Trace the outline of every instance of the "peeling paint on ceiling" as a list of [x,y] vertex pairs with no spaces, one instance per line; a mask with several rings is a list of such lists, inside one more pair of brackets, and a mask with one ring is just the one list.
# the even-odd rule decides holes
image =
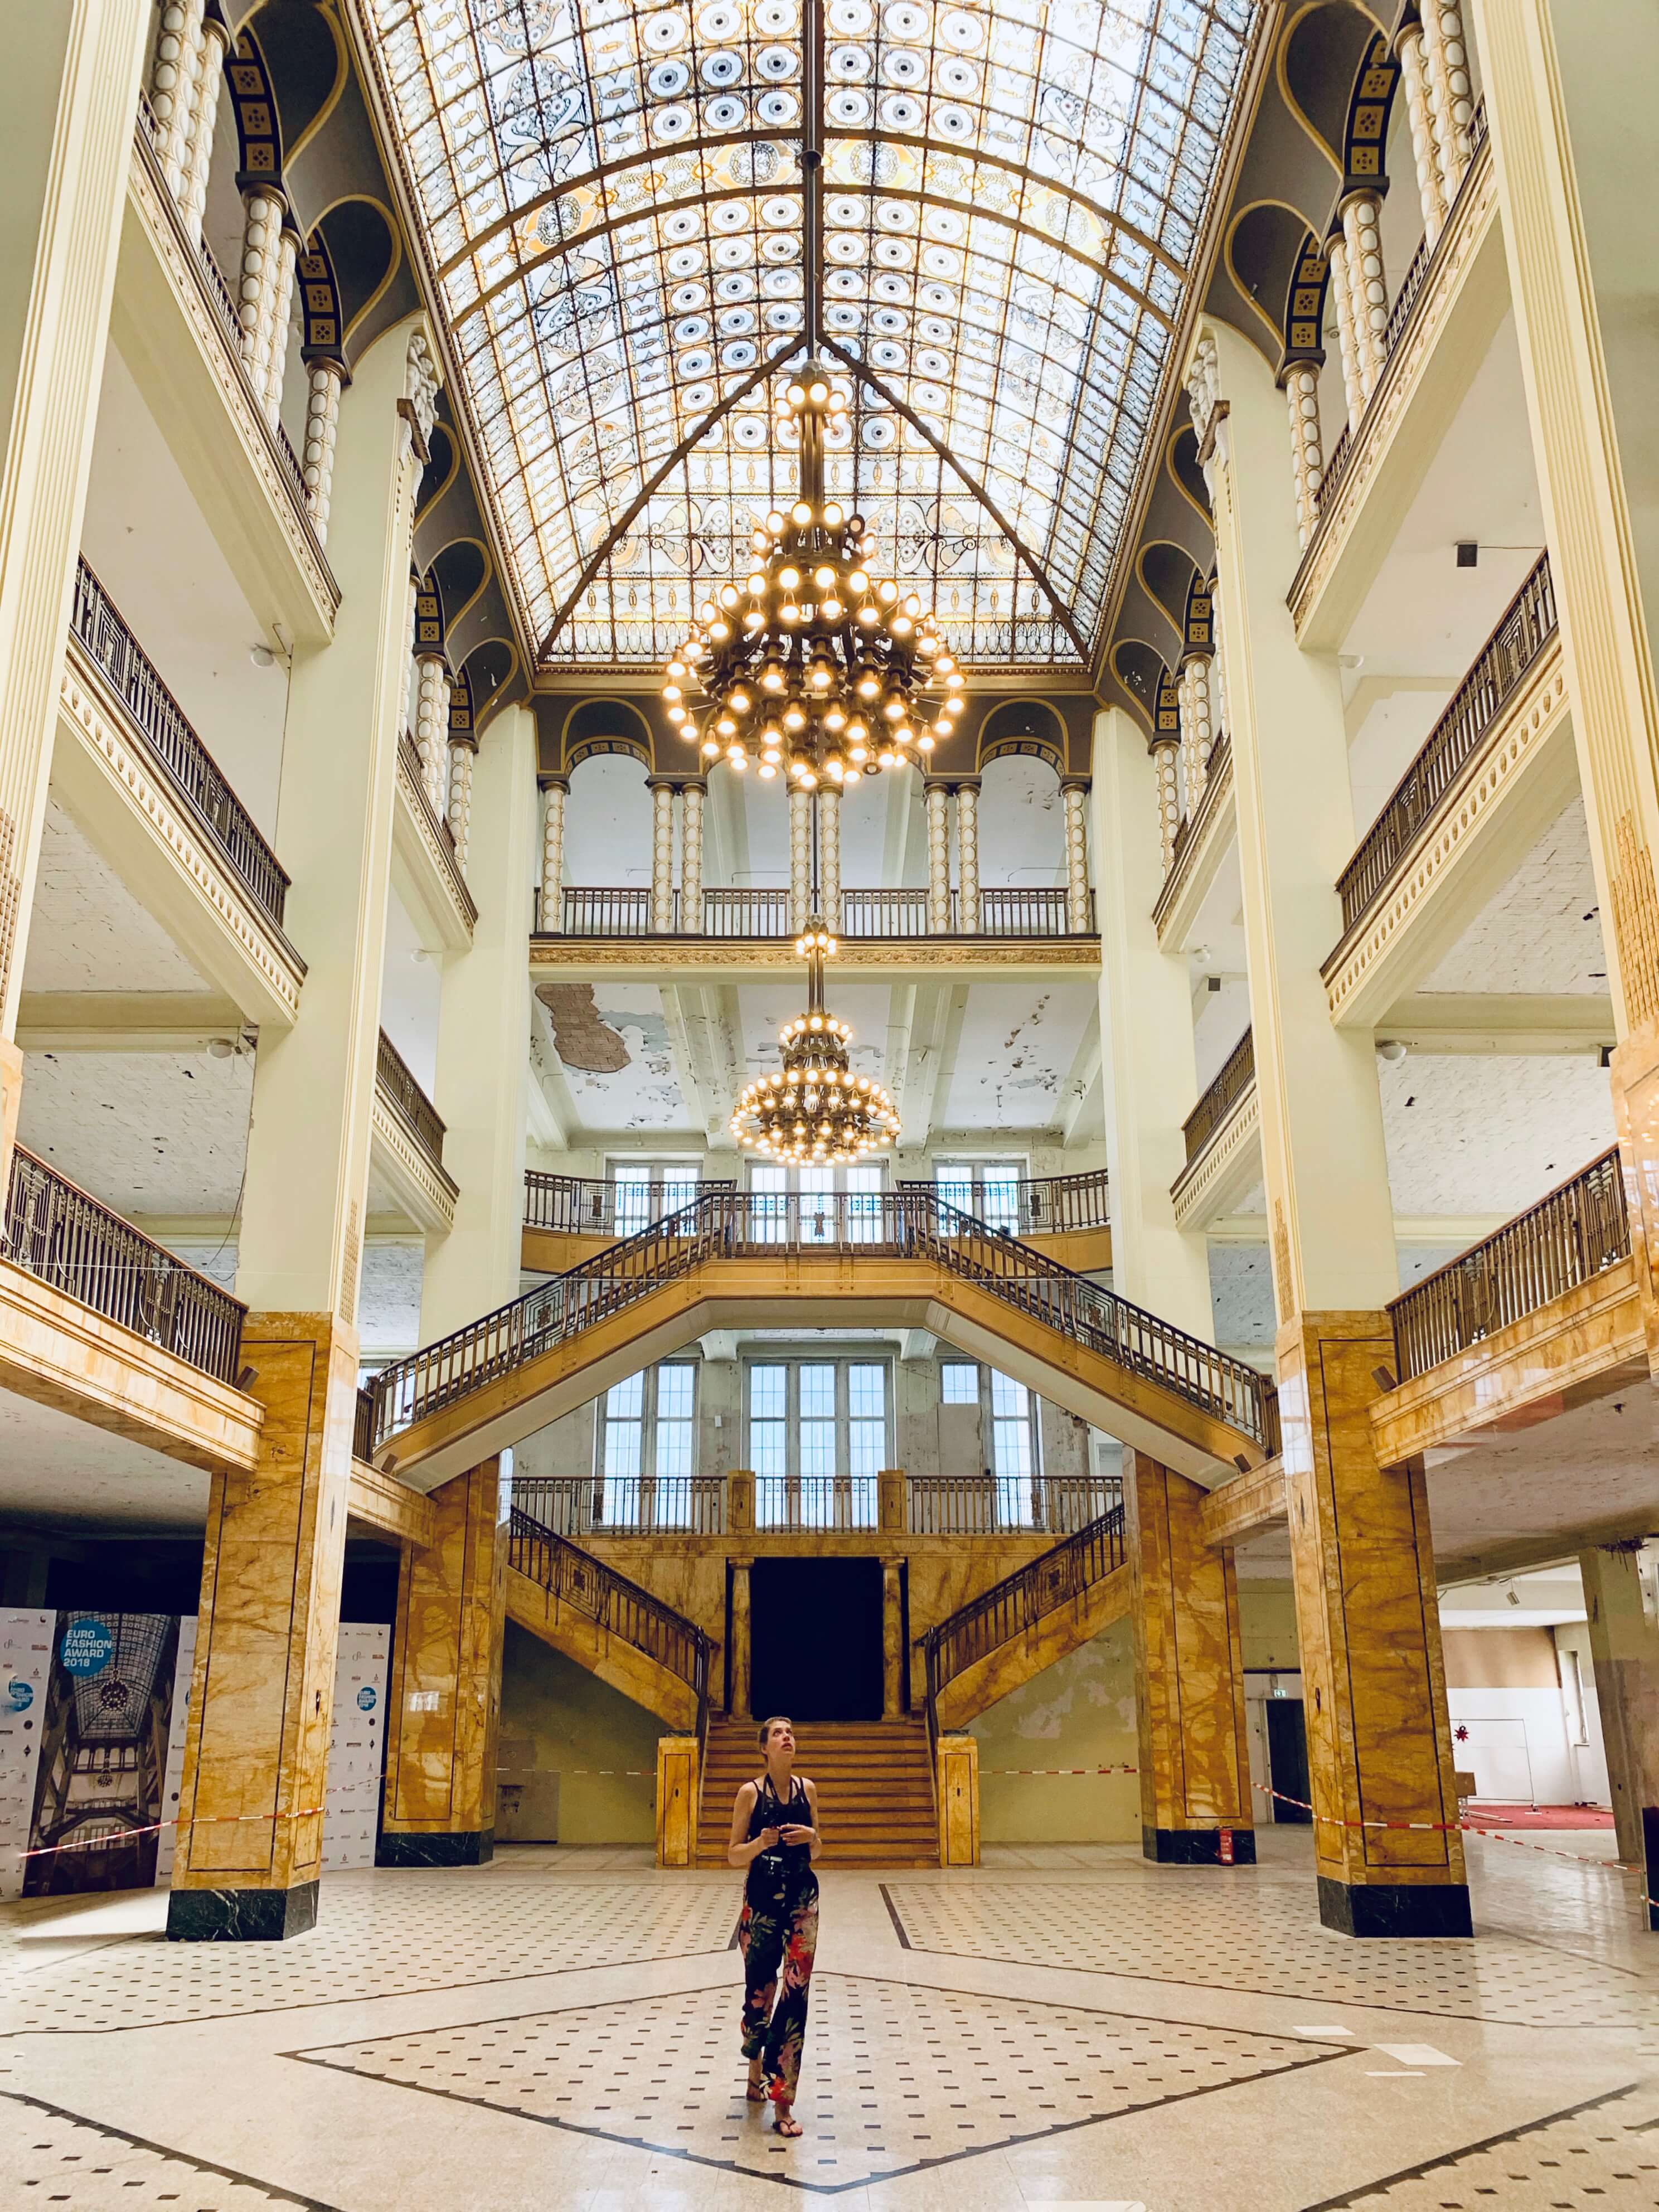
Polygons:
[[616,1073],[630,1065],[630,1056],[625,1040],[597,1010],[594,988],[589,984],[550,984],[538,985],[536,996],[548,1011],[556,1050],[566,1066],[593,1073]]

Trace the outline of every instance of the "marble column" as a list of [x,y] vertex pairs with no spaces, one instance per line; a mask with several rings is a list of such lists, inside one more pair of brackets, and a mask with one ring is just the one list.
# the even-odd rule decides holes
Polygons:
[[244,230],[235,293],[242,358],[257,398],[263,407],[268,382],[276,302],[283,264],[282,241],[288,218],[285,201],[279,189],[268,181],[246,184],[243,188]]
[[1176,738],[1164,738],[1153,743],[1149,749],[1154,763],[1155,794],[1163,877],[1167,878],[1174,861],[1176,837],[1181,820],[1179,743]]
[[469,863],[471,831],[474,771],[478,748],[477,738],[469,733],[449,740],[447,818],[453,841],[457,864],[470,886]]
[[735,1720],[751,1719],[751,1634],[750,1571],[753,1561],[746,1557],[731,1559],[729,1664],[730,1716]]
[[557,775],[538,773],[537,780],[542,799],[542,817],[540,928],[543,934],[563,933],[563,887],[565,811],[569,788],[568,780]]
[[831,787],[818,792],[818,889],[817,908],[828,930],[833,934],[839,933],[841,915],[841,857],[840,793]]
[[384,1798],[375,1864],[384,1867],[449,1867],[484,1863],[493,1857],[501,1656],[505,1601],[506,1532],[501,1461],[493,1457],[431,1492],[436,1526],[429,1547],[402,1545],[386,1729]]
[[[395,723],[400,738],[406,733],[413,738],[410,713],[415,668],[414,657],[420,580],[411,567],[406,593],[406,619],[403,633],[403,647],[398,664],[398,701]],[[422,782],[429,795],[431,787],[425,775],[423,762]]]
[[0,300],[0,1190],[7,1188],[23,1067],[14,1038],[58,713],[58,686],[94,436],[148,19],[143,0],[67,0],[64,5],[12,10],[7,21],[7,67],[0,83],[0,143],[4,144],[13,275]]
[[422,650],[414,656],[414,739],[421,766],[422,784],[434,812],[441,821],[447,819],[449,767],[447,736],[447,668],[441,650]]
[[925,787],[925,803],[928,870],[928,933],[936,936],[951,933],[951,897],[949,833],[949,790],[944,783],[929,781]]
[[[450,1229],[428,1235],[422,1285],[419,1341],[428,1343],[509,1301],[519,1291],[532,997],[525,954],[538,857],[534,715],[528,706],[513,705],[485,716],[467,759],[471,775],[469,883],[478,910],[471,944],[443,962],[432,1098],[445,1125],[444,1164],[458,1188]],[[465,747],[459,738],[453,750],[459,766]]]
[[1310,541],[1318,523],[1320,489],[1323,479],[1323,457],[1318,395],[1318,370],[1313,363],[1301,361],[1285,368],[1280,375],[1289,415],[1293,485],[1298,538],[1304,550]]
[[[1641,1584],[1639,1540],[1632,1540],[1585,1550],[1579,1555],[1595,1686],[1616,1832],[1617,1857],[1629,1864],[1646,1865],[1650,1893],[1659,1897],[1658,1869],[1648,1847],[1659,1825],[1659,1628],[1649,1616]],[[1659,1928],[1659,1909],[1649,1907],[1648,1926]]]
[[812,912],[812,793],[793,786],[788,792],[789,869],[789,914],[791,932],[798,934],[805,929]]
[[1412,21],[1401,29],[1396,43],[1410,127],[1414,167],[1427,243],[1431,252],[1444,224],[1448,206],[1428,78],[1423,27],[1420,21]]
[[178,198],[188,152],[192,111],[203,51],[204,0],[164,0],[160,14],[148,96],[155,123],[155,143],[158,161],[171,191]]
[[1143,1856],[1167,1863],[1254,1863],[1255,1857],[1237,1579],[1233,1553],[1208,1547],[1201,1527],[1202,1487],[1139,1452],[1125,1451],[1124,1499],[1135,1661]]
[[228,26],[216,18],[209,18],[204,24],[203,44],[194,88],[189,143],[178,197],[181,220],[192,247],[199,244],[210,174],[213,143],[230,39]]
[[957,783],[957,927],[963,934],[977,934],[981,926],[978,819],[979,780],[963,779]]
[[1088,934],[1092,927],[1090,891],[1087,819],[1090,786],[1082,779],[1068,779],[1061,784],[1066,878],[1066,919],[1068,933],[1076,935]]
[[1364,410],[1364,395],[1361,380],[1355,333],[1353,301],[1347,248],[1342,238],[1333,236],[1327,243],[1329,295],[1337,320],[1340,355],[1350,429],[1356,429]]
[[291,216],[284,220],[277,245],[277,262],[271,308],[271,320],[262,398],[265,417],[274,430],[279,424],[287,362],[295,276],[301,244]]
[[903,1648],[901,1573],[902,1562],[897,1558],[883,1559],[883,1719],[895,1722],[902,1717],[903,1680]]
[[1380,236],[1382,204],[1379,195],[1368,190],[1350,194],[1342,204],[1341,214],[1351,301],[1354,349],[1362,400],[1367,402],[1380,377],[1386,358],[1384,342],[1390,305]]
[[1192,653],[1182,663],[1178,690],[1181,735],[1180,748],[1181,787],[1186,816],[1190,818],[1196,811],[1207,781],[1207,759],[1212,739],[1210,723],[1207,653]]
[[[1474,96],[1462,7],[1458,0],[1427,0],[1422,10],[1423,42],[1430,106],[1440,168],[1442,194],[1449,209],[1455,199],[1471,157],[1470,133],[1474,118]],[[1606,73],[1612,58],[1604,46],[1600,48],[1601,71]],[[1599,40],[1603,33],[1586,23],[1584,31]]]
[[346,379],[343,362],[331,357],[315,357],[307,365],[307,416],[301,460],[307,508],[319,544],[326,544],[330,515],[341,395]]
[[1332,1026],[1320,967],[1342,926],[1334,884],[1355,841],[1340,679],[1334,659],[1300,650],[1285,596],[1300,558],[1292,499],[1284,475],[1282,405],[1256,349],[1224,323],[1205,321],[1194,346],[1209,358],[1197,387],[1227,636],[1250,641],[1229,678],[1243,924],[1255,1052],[1267,1237],[1278,1322],[1275,1349],[1302,1671],[1304,1680],[1320,1910],[1324,1923],[1353,1936],[1467,1935],[1471,1926],[1453,1784],[1431,1547],[1422,1466],[1382,1467],[1376,1462],[1369,1413],[1393,1356],[1387,1304],[1399,1288],[1389,1184],[1372,1038]]
[[680,927],[688,935],[702,935],[703,927],[703,867],[705,784],[694,781],[685,783],[681,788]]
[[650,927],[654,934],[671,935],[674,928],[674,782],[668,778],[653,776],[647,780],[653,808],[650,902]]

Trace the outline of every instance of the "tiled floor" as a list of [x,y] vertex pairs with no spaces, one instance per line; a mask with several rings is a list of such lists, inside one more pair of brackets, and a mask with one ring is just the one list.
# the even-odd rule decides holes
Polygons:
[[1597,1840],[1562,1859],[1485,1839],[1470,1844],[1480,1933],[1474,1943],[1356,1944],[1318,1928],[1306,1833],[1275,1831],[1255,1869],[1156,1869],[1126,1847],[1007,1850],[970,1875],[829,1873],[799,2111],[806,2133],[787,2144],[741,2096],[732,1877],[659,1875],[640,1854],[507,1850],[484,1870],[337,1875],[325,1883],[319,1928],[289,1947],[167,1946],[160,1896],[0,1907],[0,2205],[178,2206],[189,2212],[291,2203],[337,2211],[764,2212],[804,2193],[875,2212],[1030,2212],[1045,2206],[1162,2212],[1299,2212],[1659,2208],[1659,1938],[1641,1933],[1631,1879],[1607,1868]]

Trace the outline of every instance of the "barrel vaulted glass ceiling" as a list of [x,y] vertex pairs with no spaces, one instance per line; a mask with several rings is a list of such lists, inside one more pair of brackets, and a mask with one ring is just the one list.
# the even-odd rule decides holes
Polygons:
[[653,666],[679,643],[696,600],[746,564],[750,522],[793,486],[793,456],[774,449],[768,364],[801,351],[813,315],[823,352],[856,374],[854,419],[830,468],[830,489],[868,515],[891,562],[933,599],[954,649],[979,665],[1081,665],[1096,642],[1131,486],[1159,391],[1249,35],[1253,0],[716,0],[676,7],[616,0],[360,0],[519,597],[544,665]]

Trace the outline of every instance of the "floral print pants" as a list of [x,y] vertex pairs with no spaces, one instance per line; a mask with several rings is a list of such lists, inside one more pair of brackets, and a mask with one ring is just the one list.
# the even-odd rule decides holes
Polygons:
[[800,1892],[757,1902],[745,1899],[737,1936],[745,1970],[742,2049],[745,2059],[761,2058],[769,2094],[775,2103],[792,2104],[796,2094],[808,2012],[808,1993],[818,1930],[818,1890],[815,1881]]

